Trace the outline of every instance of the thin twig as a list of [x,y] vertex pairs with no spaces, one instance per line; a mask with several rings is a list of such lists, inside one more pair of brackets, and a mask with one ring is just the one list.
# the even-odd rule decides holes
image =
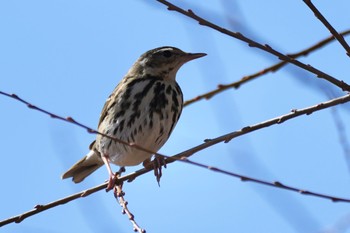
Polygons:
[[22,222],[25,218],[26,218],[44,211],[55,207],[59,205],[62,205],[79,198],[88,196],[89,195],[96,192],[106,188],[108,184],[106,183],[100,185],[84,191],[65,197],[47,204],[39,204],[35,205],[33,209],[29,211],[2,221],[0,223],[0,227],[1,227],[8,224],[13,222],[18,223]]
[[70,117],[65,118],[36,106],[22,99],[15,94],[10,94],[0,91],[0,94],[14,99],[20,102],[24,103],[30,108],[39,111],[52,117],[55,119],[64,120],[62,121],[68,122],[83,128],[87,130],[88,132],[96,134],[100,134],[111,139],[124,144],[128,146],[136,148],[165,158],[165,161],[169,160],[174,161],[183,157],[188,157],[193,154],[199,151],[221,142],[228,142],[234,138],[254,131],[263,128],[276,124],[280,124],[286,121],[299,116],[304,115],[309,115],[317,111],[340,104],[350,101],[350,95],[349,93],[341,97],[336,98],[325,102],[322,102],[316,105],[302,109],[294,109],[289,113],[269,120],[252,126],[247,126],[237,131],[232,132],[214,139],[206,139],[204,143],[172,157],[153,152],[147,149],[133,143],[129,143],[108,135],[103,134],[85,125],[74,120],[66,120],[68,119],[73,119]]
[[[350,93],[346,94],[346,95],[324,102],[317,104],[313,106],[301,109],[292,109],[290,113],[253,125],[244,127],[240,130],[229,133],[213,139],[206,139],[204,143],[181,153],[175,156],[176,158],[188,157],[193,154],[204,149],[221,142],[225,142],[226,143],[235,138],[242,135],[267,127],[277,124],[280,124],[284,122],[299,116],[304,115],[309,115],[317,111],[350,101]],[[174,158],[172,157],[166,159],[166,161]]]
[[56,119],[76,125],[82,128],[87,130],[88,133],[94,134],[98,134],[108,138],[117,142],[136,149],[147,152],[148,153],[161,156],[166,157],[166,156],[150,150],[134,143],[130,143],[122,140],[118,138],[102,133],[75,120],[71,117],[70,116],[66,117],[63,117],[56,114],[48,111],[42,108],[32,104],[29,102],[21,98],[16,94],[11,94],[1,91],[0,90],[0,94],[9,97],[18,101],[24,104],[29,108],[40,112],[50,116],[52,118]]
[[[281,188],[287,190],[297,192],[301,194],[309,195],[341,202],[350,202],[350,199],[341,198],[308,191],[285,185],[277,181],[273,182],[269,182],[241,175],[210,166],[191,161],[186,158],[199,151],[214,145],[220,142],[228,142],[235,137],[275,124],[281,123],[285,121],[304,114],[308,114],[339,104],[350,101],[350,95],[346,95],[342,97],[325,102],[309,108],[298,110],[294,110],[290,113],[274,119],[251,126],[245,127],[238,131],[213,139],[208,139],[205,143],[171,157],[155,153],[147,149],[135,144],[126,142],[114,137],[101,133],[78,122],[70,117],[64,118],[32,105],[15,95],[9,95],[1,91],[0,94],[6,95],[19,101],[26,104],[28,107],[49,115],[54,118],[69,122],[85,129],[90,133],[99,134],[123,144],[141,150],[161,156],[166,157],[165,163],[170,163],[178,160],[224,174],[234,177],[239,178],[243,181],[250,181],[264,185]],[[349,91],[349,85],[336,79],[329,75],[309,65],[306,65],[288,56],[280,53],[267,45],[262,45],[245,37],[239,33],[230,32],[235,35],[234,37],[246,42],[249,46],[256,47],[275,55],[284,61],[292,63],[309,71],[343,89]],[[79,198],[84,197],[107,187],[107,183],[98,186],[45,205],[36,205],[33,210],[27,212],[9,219],[0,222],[0,227],[14,221],[18,223],[28,217],[43,211]],[[118,179],[121,183],[124,179],[130,181],[143,174],[152,170],[152,168],[140,170]],[[133,216],[127,208],[127,203],[123,198],[121,204],[128,215],[136,230],[140,232],[145,232],[134,221]],[[188,12],[198,19],[202,19],[189,10]],[[207,23],[203,24],[204,21],[197,21],[202,24],[210,27]],[[230,35],[224,32],[226,29],[221,28],[221,32]],[[115,191],[122,192],[121,187]],[[167,1],[158,1],[162,3]]]
[[187,162],[193,165],[200,167],[206,168],[212,171],[217,172],[238,178],[242,181],[249,181],[260,184],[274,187],[299,193],[304,195],[308,195],[332,200],[334,202],[345,202],[350,203],[350,199],[340,198],[328,195],[318,193],[294,187],[287,185],[285,185],[278,181],[270,182],[246,176],[243,176],[239,174],[224,170],[211,166],[204,165],[196,162],[191,161],[186,158],[183,158],[183,160],[187,160]]
[[[303,115],[309,115],[317,111],[350,101],[350,94],[347,95],[324,102],[318,104],[307,108],[297,110],[293,110],[289,113],[254,125],[245,127],[237,131],[212,139],[207,139],[204,143],[177,154],[171,157],[165,156],[164,164],[168,164],[176,161],[180,161],[191,164],[217,172],[241,179],[243,181],[251,181],[257,183],[287,190],[331,200],[337,202],[350,202],[350,199],[336,197],[334,196],[321,194],[316,192],[307,191],[303,189],[297,188],[283,184],[277,181],[273,182],[269,182],[245,176],[210,166],[194,162],[186,159],[197,152],[212,146],[221,142],[225,142],[226,143],[236,137],[247,134],[256,130],[276,124],[280,124],[293,118]],[[19,223],[26,218],[46,210],[66,203],[79,198],[84,197],[101,190],[107,188],[107,183],[105,183],[95,187],[72,195],[50,203],[45,205],[38,204],[32,210],[2,221],[0,221],[0,227],[13,222]],[[118,178],[117,182],[129,181],[130,182],[139,176],[144,174],[152,170],[153,172],[153,167],[148,167]],[[41,111],[50,115],[49,111]],[[75,124],[81,127],[82,124]],[[0,95],[4,93],[0,91]]]
[[169,11],[175,11],[195,20],[201,25],[206,26],[227,35],[242,41],[248,44],[248,46],[258,48],[275,56],[279,59],[295,65],[310,72],[315,74],[316,77],[324,79],[340,88],[344,91],[350,91],[350,85],[341,80],[339,80],[324,72],[308,64],[305,64],[289,56],[277,51],[267,44],[263,45],[251,39],[246,37],[242,34],[238,32],[233,32],[208,21],[194,13],[192,10],[185,10],[165,0],[156,0],[159,2],[167,6]]
[[115,185],[114,190],[114,195],[117,200],[122,208],[122,213],[127,215],[129,219],[133,226],[133,230],[136,232],[142,233],[146,233],[146,230],[142,229],[137,223],[135,220],[134,216],[131,212],[128,207],[128,202],[125,200],[124,195],[125,197],[125,192],[122,190],[123,182],[118,183],[120,184]]
[[335,30],[335,29],[327,20],[310,0],[303,0],[306,5],[312,10],[314,14],[324,25],[336,39],[343,47],[346,51],[346,53],[350,58],[350,48],[348,44],[344,39],[344,37]]
[[[235,173],[214,167],[198,163],[187,159],[186,156],[191,156],[192,154],[185,153],[181,153],[171,157],[164,162],[168,164],[178,160],[176,157],[179,157],[183,161],[193,165],[208,169],[215,172],[228,175],[232,177],[238,178],[242,181],[249,181],[263,185],[279,188],[299,193],[304,195],[308,195],[326,199],[330,200],[334,202],[341,202],[350,203],[350,199],[337,197],[323,194],[294,187],[287,185],[285,185],[278,181],[270,182],[246,176]],[[0,227],[14,222],[19,223],[26,218],[52,208],[69,202],[79,198],[85,197],[91,194],[106,188],[109,183],[105,183],[78,193],[72,195],[47,204],[39,204],[35,206],[32,210],[10,218],[5,220],[0,221]],[[137,177],[146,173],[154,169],[152,168],[144,168],[119,178],[118,179],[118,183],[125,181],[132,181]]]
[[[253,74],[249,75],[243,77],[239,80],[229,84],[219,84],[217,88],[213,90],[203,94],[199,95],[196,97],[188,100],[184,102],[184,106],[187,106],[193,103],[203,99],[207,99],[207,100],[220,93],[226,90],[233,88],[238,88],[243,84],[247,83],[247,82],[271,72],[275,72],[280,69],[284,66],[288,64],[288,62],[284,61],[282,61],[264,69]],[[334,41],[334,36],[332,35],[325,39],[308,48],[296,53],[286,55],[292,58],[297,58],[301,56],[305,56],[314,51],[324,46],[330,42]],[[350,30],[347,30],[340,33],[340,34],[344,36],[350,34]]]

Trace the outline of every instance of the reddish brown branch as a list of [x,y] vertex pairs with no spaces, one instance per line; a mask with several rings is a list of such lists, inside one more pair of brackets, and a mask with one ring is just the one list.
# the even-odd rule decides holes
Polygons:
[[346,41],[345,41],[343,36],[336,31],[335,29],[327,20],[310,0],[303,0],[306,5],[312,10],[315,15],[324,25],[336,39],[343,47],[346,51],[346,53],[350,58],[350,48]]
[[[250,181],[264,185],[281,188],[287,190],[331,200],[341,202],[350,202],[350,199],[336,197],[330,195],[326,195],[282,184],[283,183],[277,181],[273,182],[269,182],[223,170],[221,169],[188,160],[187,158],[191,156],[197,152],[222,142],[226,143],[236,137],[244,135],[259,129],[282,123],[293,118],[303,115],[309,115],[317,111],[350,101],[350,94],[324,102],[318,104],[307,108],[297,110],[293,110],[289,113],[254,125],[245,127],[241,129],[213,139],[208,139],[203,143],[171,157],[165,156],[164,164],[168,164],[176,161],[180,161],[194,165],[234,177],[241,179],[243,181]],[[0,227],[13,222],[19,223],[26,218],[46,210],[66,203],[79,198],[87,196],[93,193],[106,188],[108,183],[104,183],[91,189],[86,190],[44,205],[39,204],[29,211],[2,221],[0,221]],[[154,170],[150,167],[148,168],[144,168],[119,178],[117,182],[131,181],[141,175]],[[40,112],[50,115],[54,115],[56,119],[61,117],[44,110]],[[6,95],[12,98],[12,95],[0,91],[0,94]],[[79,122],[77,126],[84,127]],[[19,98],[13,98],[19,101]]]
[[169,11],[175,11],[195,20],[201,25],[206,26],[227,35],[242,41],[248,44],[248,46],[258,48],[275,56],[279,59],[295,65],[312,73],[316,75],[316,77],[324,79],[340,88],[345,91],[350,91],[350,85],[341,80],[339,80],[324,72],[308,64],[305,64],[293,58],[283,54],[274,49],[267,44],[264,45],[246,37],[242,34],[238,32],[233,32],[208,21],[194,13],[192,10],[185,10],[165,0],[156,0],[159,2],[167,6]]
[[125,200],[124,195],[125,197],[125,193],[122,189],[123,184],[121,181],[121,183],[115,186],[114,189],[114,195],[117,200],[122,208],[122,213],[127,215],[129,219],[133,226],[133,230],[136,232],[142,233],[146,233],[146,231],[139,226],[135,220],[134,216],[131,212],[128,207],[128,202]]
[[[247,82],[271,72],[275,72],[280,69],[287,64],[289,63],[285,61],[282,61],[278,63],[255,73],[250,75],[245,76],[239,80],[229,84],[219,84],[217,88],[213,90],[186,101],[185,100],[184,106],[186,106],[203,99],[209,99],[218,94],[226,90],[233,88],[238,88],[243,84],[247,83]],[[289,54],[286,55],[290,57],[293,58],[297,58],[301,56],[305,56],[314,51],[321,48],[330,42],[334,41],[334,37],[333,35],[329,37],[308,48],[301,51],[297,53]],[[347,30],[340,33],[343,36],[350,34],[350,30]]]

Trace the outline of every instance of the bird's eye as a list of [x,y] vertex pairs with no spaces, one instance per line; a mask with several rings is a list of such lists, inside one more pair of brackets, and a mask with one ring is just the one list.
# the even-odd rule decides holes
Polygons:
[[172,56],[172,53],[170,51],[166,50],[167,51],[163,51],[163,56],[167,57],[168,58]]

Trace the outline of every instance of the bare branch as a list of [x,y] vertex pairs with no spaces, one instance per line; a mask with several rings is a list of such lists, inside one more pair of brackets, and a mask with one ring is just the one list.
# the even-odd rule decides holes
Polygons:
[[156,0],[159,2],[167,6],[169,11],[175,11],[195,20],[201,25],[206,26],[227,35],[242,41],[248,44],[248,46],[258,48],[275,56],[279,59],[295,65],[310,72],[315,74],[316,77],[324,79],[340,88],[344,91],[350,91],[350,85],[341,80],[335,78],[308,64],[305,64],[293,58],[283,54],[274,49],[267,44],[264,45],[246,37],[242,34],[238,32],[233,32],[208,21],[194,13],[192,10],[185,10],[165,0]]
[[[228,171],[223,170],[218,168],[198,163],[187,159],[189,157],[197,152],[222,142],[227,143],[234,138],[275,124],[279,124],[296,117],[303,115],[309,115],[317,111],[350,101],[350,94],[324,102],[318,104],[307,108],[296,110],[298,109],[293,110],[289,113],[254,125],[245,127],[241,129],[213,139],[206,139],[204,143],[177,154],[171,157],[158,154],[165,157],[164,163],[168,164],[176,161],[180,161],[194,165],[237,178],[241,179],[243,181],[252,181],[252,182],[279,188],[300,193],[301,194],[310,195],[338,202],[350,202],[350,199],[341,198],[310,191],[282,184],[283,183],[277,181],[273,182],[269,182],[245,176]],[[87,196],[93,193],[101,190],[107,188],[107,183],[105,183],[95,187],[72,195],[50,203],[45,205],[39,204],[29,211],[2,221],[0,221],[0,227],[13,222],[18,223],[28,217],[49,209],[69,202],[76,199]],[[139,176],[144,174],[152,170],[153,172],[153,167],[147,167],[118,178],[117,183],[126,181],[130,182]],[[57,115],[44,110],[42,110],[43,113],[56,116],[54,117],[60,119],[62,118]],[[0,91],[0,94],[13,98],[12,95]],[[24,103],[31,104],[22,100],[17,97],[16,100]],[[77,122],[77,125],[84,128],[83,124]],[[32,109],[39,109],[38,106]]]
[[[288,64],[288,62],[284,61],[282,61],[262,70],[259,71],[253,74],[245,76],[239,80],[229,84],[219,84],[217,88],[213,90],[186,101],[185,100],[184,106],[186,106],[196,102],[203,99],[207,99],[207,100],[220,93],[226,90],[233,88],[238,88],[243,84],[247,83],[249,81],[253,80],[258,77],[262,76],[271,72],[275,72],[280,69],[284,66]],[[291,54],[286,55],[293,58],[297,58],[301,56],[306,56],[310,53],[316,50],[321,48],[330,42],[334,41],[334,36],[330,36],[319,42],[314,45],[299,52]],[[340,33],[342,36],[350,34],[350,30],[347,30]]]
[[166,164],[177,160],[185,162],[187,161],[182,159],[184,157],[188,157],[199,151],[214,145],[218,143],[223,142],[227,143],[234,138],[257,130],[263,128],[268,127],[275,124],[280,124],[286,121],[302,115],[309,115],[317,111],[350,101],[350,93],[340,97],[324,102],[318,104],[313,106],[302,109],[292,109],[290,113],[281,116],[250,126],[244,127],[240,130],[229,133],[213,139],[206,139],[204,143],[171,157],[157,153],[153,152],[134,143],[129,143],[108,135],[103,134],[85,125],[74,120],[70,117],[65,118],[38,107],[22,99],[15,94],[10,94],[0,91],[0,95],[4,95],[26,104],[30,108],[39,111],[56,119],[71,123],[85,129],[90,133],[99,134],[121,143],[125,145],[139,149],[153,154],[159,156],[164,157]]
[[125,193],[122,189],[123,184],[121,181],[121,183],[116,185],[114,188],[114,195],[117,200],[122,208],[122,213],[127,215],[133,226],[133,230],[136,232],[142,233],[146,233],[146,231],[139,226],[135,220],[134,216],[129,209],[127,205],[128,205],[128,202],[125,200],[124,195],[125,197]]
[[334,28],[321,13],[310,0],[303,0],[306,5],[312,10],[315,15],[324,25],[336,39],[343,47],[346,51],[346,53],[350,58],[350,48],[346,41],[345,41],[343,36],[337,32]]
[[95,187],[75,194],[71,195],[44,205],[40,204],[35,205],[33,209],[27,212],[21,214],[2,221],[0,221],[0,227],[8,224],[13,222],[18,223],[22,222],[25,218],[26,218],[57,206],[60,205],[64,204],[79,198],[88,196],[89,195],[98,191],[106,188],[108,184],[106,183],[103,184]]
[[[174,156],[177,158],[188,157],[193,154],[204,149],[221,142],[225,142],[226,143],[235,138],[239,136],[247,134],[257,130],[277,124],[280,124],[286,121],[302,115],[309,115],[317,111],[350,101],[350,94],[348,94],[328,101],[317,104],[313,106],[302,109],[294,109],[289,113],[269,120],[253,125],[244,127],[240,130],[229,133],[213,139],[206,139],[204,143]],[[166,161],[174,159],[171,157],[166,159]]]
[[182,159],[186,160],[191,164],[201,167],[206,168],[212,171],[217,172],[228,175],[233,177],[238,178],[242,181],[249,181],[260,184],[273,187],[291,191],[296,192],[300,194],[313,196],[321,198],[333,200],[331,201],[336,202],[345,202],[350,203],[350,199],[340,198],[328,195],[318,193],[294,187],[287,185],[285,185],[278,181],[270,182],[259,179],[253,178],[247,176],[243,176],[239,174],[228,171],[223,170],[215,167],[205,165],[195,162],[189,160],[185,158]]
[[[286,114],[254,125],[248,126],[236,131],[211,139],[207,139],[201,144],[175,155],[171,157],[154,152],[148,149],[133,143],[126,142],[117,138],[104,134],[81,123],[75,120],[71,117],[63,117],[36,106],[26,101],[14,94],[10,94],[0,91],[0,95],[4,95],[16,100],[24,104],[29,108],[40,112],[55,118],[78,126],[93,134],[98,134],[111,139],[119,143],[166,158],[164,164],[169,164],[176,161],[179,161],[203,168],[245,181],[250,181],[254,183],[281,189],[330,200],[334,202],[343,202],[350,203],[350,198],[342,198],[334,196],[306,190],[284,184],[278,181],[268,181],[235,173],[215,167],[195,162],[187,158],[200,151],[222,142],[228,143],[234,138],[250,133],[263,128],[282,123],[288,120],[304,115],[309,115],[315,112],[340,104],[350,101],[350,94],[324,102],[318,104],[304,109],[295,109]],[[240,80],[230,84],[223,85],[219,85],[217,89],[199,96],[194,99],[185,102],[185,106],[204,98],[208,99],[222,91],[226,90],[233,87],[237,88],[244,83],[270,72],[275,72],[285,65],[291,63],[314,74],[318,77],[328,81],[345,91],[350,91],[350,86],[343,81],[337,79],[328,74],[309,65],[294,59],[300,56],[304,56],[324,45],[322,41],[318,44],[314,46],[295,54],[283,54],[272,48],[267,44],[263,45],[248,38],[238,32],[233,32],[218,26],[204,19],[197,15],[191,10],[184,10],[164,0],[156,0],[168,6],[168,10],[176,11],[199,22],[200,25],[206,26],[232,37],[247,43],[249,47],[255,47],[274,55],[282,61],[257,73],[244,77]],[[91,194],[106,188],[108,183],[103,184],[52,202],[47,204],[37,204],[32,210],[2,221],[0,221],[0,227],[13,222],[18,223],[29,217],[44,211]],[[128,208],[122,187],[124,181],[132,182],[135,178],[154,170],[151,166],[118,178],[114,190],[114,194],[123,210],[123,214],[127,215],[135,230],[140,233],[146,233],[135,221],[134,216]],[[350,48],[344,39],[328,22],[311,2],[310,0],[303,0],[315,13],[320,20],[331,32],[333,36],[325,40],[325,44],[336,38],[346,51],[348,56],[350,56]],[[338,125],[339,129],[342,126]]]
[[43,109],[30,103],[27,101],[21,98],[17,95],[15,94],[11,94],[4,92],[0,91],[0,94],[9,97],[18,101],[24,104],[29,108],[40,112],[50,116],[52,118],[56,119],[76,125],[87,130],[88,133],[97,134],[101,135],[117,142],[136,149],[147,152],[152,154],[161,156],[166,157],[166,156],[150,150],[134,143],[129,143],[124,141],[120,139],[100,132],[94,129],[83,124],[78,122],[71,117],[70,116],[66,117],[63,117]]

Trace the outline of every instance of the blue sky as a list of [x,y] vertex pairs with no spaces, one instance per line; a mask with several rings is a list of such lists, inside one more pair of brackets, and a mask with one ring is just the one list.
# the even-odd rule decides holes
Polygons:
[[[187,100],[213,89],[219,84],[226,84],[263,69],[277,62],[276,58],[234,39],[203,26],[177,13],[167,11],[163,5],[154,1],[18,1],[0,1],[0,90],[16,94],[34,104],[62,116],[69,116],[95,129],[100,112],[107,97],[140,54],[152,48],[167,45],[175,46],[189,52],[205,52],[208,56],[186,64],[178,73],[177,79]],[[151,172],[124,186],[126,197],[138,223],[149,232],[277,232],[326,232],[336,226],[335,232],[349,232],[349,204],[338,203],[247,182],[182,163],[173,163],[164,170],[160,189]],[[192,160],[263,180],[280,182],[304,189],[342,197],[350,197],[350,173],[331,109],[311,114],[237,138],[226,144],[220,144],[193,155]],[[108,176],[103,167],[80,184],[60,179],[61,174],[88,152],[88,146],[95,136],[78,127],[52,119],[4,96],[0,96],[2,161],[0,165],[0,176],[3,189],[0,200],[0,220],[28,211],[37,204],[44,204],[102,183]],[[167,155],[172,155],[202,143],[204,139],[216,137],[287,113],[292,109],[303,108],[328,100],[326,93],[331,89],[337,97],[341,92],[324,81],[289,64],[282,70],[259,78],[240,87],[222,93],[207,101],[203,100],[185,108],[178,124],[171,137],[160,152]],[[293,53],[308,47],[330,35],[302,1],[222,1],[199,2],[193,1],[173,1],[185,9],[190,8],[208,20],[235,31],[239,31],[263,44],[267,43],[283,53]],[[111,193],[101,192],[46,211],[25,220],[21,223],[3,226],[1,232],[48,232],[52,233],[85,232],[133,232],[130,223]],[[349,83],[349,59],[338,42],[334,42],[300,60]],[[342,0],[335,2],[317,1],[313,2],[337,30],[349,29],[349,1]],[[349,104],[334,108],[344,124],[340,132],[349,135]],[[141,167],[129,167],[129,172]]]

